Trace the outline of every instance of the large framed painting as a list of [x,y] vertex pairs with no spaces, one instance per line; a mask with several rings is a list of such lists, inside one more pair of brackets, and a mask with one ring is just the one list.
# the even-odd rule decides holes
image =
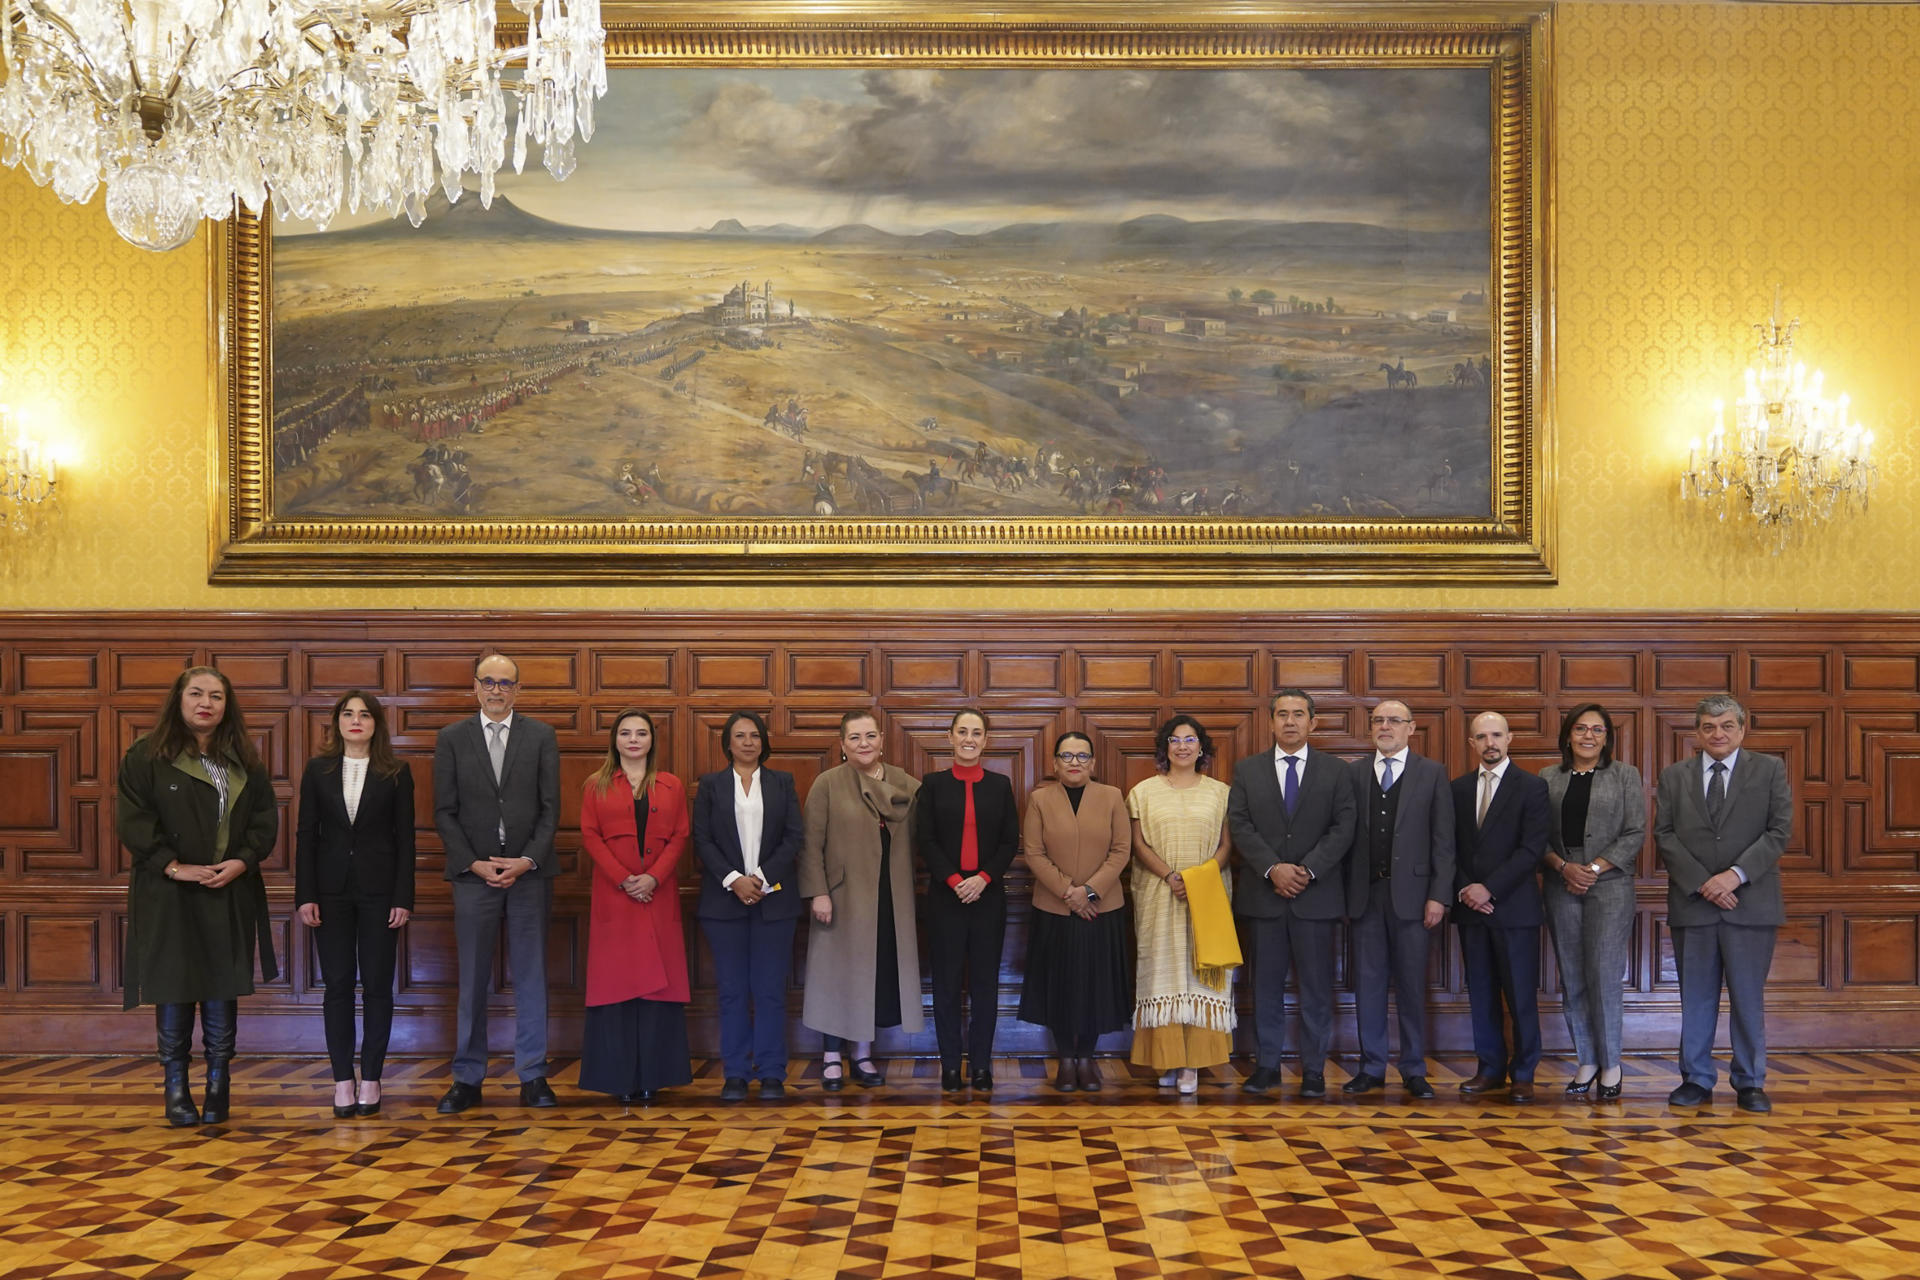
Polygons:
[[351,218],[324,229],[244,218],[222,229],[216,251],[214,580],[1045,580],[1082,582],[1553,581],[1548,9],[1539,6],[1267,8],[1257,3],[1065,4],[1004,12],[890,0],[868,4],[736,3],[609,8],[610,88],[571,177],[503,176],[488,208],[472,190],[428,209],[423,223]]

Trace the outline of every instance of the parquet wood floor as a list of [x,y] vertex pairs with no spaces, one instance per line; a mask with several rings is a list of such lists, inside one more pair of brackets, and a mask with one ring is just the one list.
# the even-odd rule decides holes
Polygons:
[[217,1129],[172,1131],[159,1121],[159,1071],[152,1059],[0,1058],[7,1124],[0,1146],[0,1273],[14,1280],[59,1276],[333,1278],[867,1277],[1553,1277],[1557,1280],[1836,1277],[1903,1280],[1920,1272],[1920,1055],[1776,1056],[1771,1069],[1772,1116],[1739,1114],[1724,1083],[1708,1113],[1670,1113],[1663,1098],[1677,1082],[1669,1061],[1630,1060],[1625,1100],[1605,1107],[1562,1101],[1566,1064],[1545,1063],[1539,1103],[1463,1102],[1454,1090],[1471,1063],[1443,1062],[1434,1103],[1414,1104],[1392,1086],[1360,1103],[1335,1097],[1309,1106],[1291,1097],[1250,1098],[1232,1085],[1240,1068],[1209,1074],[1197,1098],[1182,1099],[1110,1060],[1103,1094],[1054,1094],[1041,1060],[1001,1061],[991,1101],[940,1095],[935,1063],[893,1061],[883,1088],[822,1094],[813,1060],[784,1103],[720,1104],[715,1066],[656,1106],[630,1109],[572,1089],[572,1062],[553,1078],[564,1106],[544,1113],[519,1109],[511,1080],[489,1080],[484,1105],[456,1118],[432,1112],[446,1081],[444,1060],[390,1063],[382,1117],[334,1122],[324,1061],[244,1058],[235,1064],[233,1120]]

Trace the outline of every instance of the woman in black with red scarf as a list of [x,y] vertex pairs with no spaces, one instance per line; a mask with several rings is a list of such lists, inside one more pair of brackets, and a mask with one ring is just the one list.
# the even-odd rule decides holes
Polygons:
[[926,917],[936,1031],[942,1063],[942,1089],[956,1092],[963,1084],[961,1065],[963,988],[971,990],[972,1014],[966,1041],[972,1089],[986,1093],[993,1087],[991,1064],[1007,909],[1004,877],[1019,847],[1019,823],[1011,781],[981,765],[990,725],[984,712],[967,708],[955,714],[949,728],[953,767],[923,776],[915,810],[915,843],[929,870]]

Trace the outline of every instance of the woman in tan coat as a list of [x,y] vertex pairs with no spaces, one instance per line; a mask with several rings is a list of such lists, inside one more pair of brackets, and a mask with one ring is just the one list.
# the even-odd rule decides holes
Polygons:
[[905,771],[882,761],[883,744],[877,715],[869,710],[843,715],[840,728],[845,763],[820,774],[804,802],[805,835],[799,859],[799,894],[808,900],[813,922],[808,942],[802,1023],[824,1034],[822,1085],[828,1092],[842,1089],[846,1076],[844,1056],[851,1045],[853,1079],[868,1088],[885,1080],[870,1058],[876,1028],[899,1026],[909,1033],[923,1030],[909,814],[919,781]]
[[1131,854],[1131,823],[1121,790],[1093,781],[1092,740],[1071,730],[1055,740],[1055,780],[1036,789],[1029,798],[1022,829],[1022,849],[1034,883],[1026,968],[1019,1013],[1021,1020],[1048,1026],[1055,1039],[1060,1061],[1054,1087],[1062,1091],[1101,1089],[1093,1056],[1098,1035],[1127,1027],[1134,1006],[1124,914],[1122,874]]

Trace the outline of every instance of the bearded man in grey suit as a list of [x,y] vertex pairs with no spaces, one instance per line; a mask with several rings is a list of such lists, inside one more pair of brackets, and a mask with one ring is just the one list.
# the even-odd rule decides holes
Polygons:
[[1739,1109],[1763,1114],[1772,1108],[1765,1091],[1764,989],[1784,908],[1778,861],[1792,833],[1792,799],[1784,764],[1778,757],[1741,750],[1747,726],[1747,710],[1729,694],[1714,694],[1697,703],[1695,718],[1699,754],[1662,770],[1657,791],[1656,842],[1668,875],[1668,916],[1680,986],[1682,1015],[1680,1061],[1684,1082],[1669,1095],[1670,1106],[1707,1106],[1718,1075],[1712,1053],[1723,983],[1729,999],[1732,1049],[1731,1079]]
[[477,662],[473,689],[481,711],[444,727],[437,736],[434,765],[435,824],[444,846],[454,910],[459,979],[453,1083],[436,1108],[445,1115],[463,1111],[479,1102],[487,1063],[488,998],[495,951],[504,921],[517,1015],[514,1054],[522,1105],[540,1107],[558,1105],[547,1079],[546,941],[556,861],[553,844],[559,816],[559,756],[553,728],[513,710],[519,685],[517,663],[492,651]]
[[1249,1093],[1262,1094],[1277,1086],[1285,1018],[1285,986],[1290,960],[1299,989],[1301,1098],[1325,1097],[1324,1065],[1330,1047],[1334,1002],[1334,930],[1345,909],[1344,865],[1356,819],[1356,803],[1346,762],[1309,748],[1307,740],[1315,725],[1315,702],[1304,690],[1288,688],[1270,698],[1270,717],[1276,745],[1273,753],[1249,757],[1236,765],[1228,803],[1228,821],[1238,856],[1252,874],[1237,878],[1234,912],[1249,923],[1256,1041],[1256,1068],[1241,1085]]
[[1348,864],[1347,904],[1354,950],[1356,1010],[1361,1056],[1359,1071],[1342,1087],[1346,1094],[1362,1094],[1383,1088],[1388,1046],[1387,1005],[1389,985],[1396,995],[1400,1037],[1399,1067],[1407,1094],[1422,1101],[1435,1097],[1425,1068],[1427,976],[1430,934],[1444,920],[1455,889],[1455,823],[1451,784],[1443,765],[1409,750],[1413,716],[1405,702],[1389,698],[1375,703],[1368,721],[1376,752],[1349,764],[1358,803],[1356,833]]

